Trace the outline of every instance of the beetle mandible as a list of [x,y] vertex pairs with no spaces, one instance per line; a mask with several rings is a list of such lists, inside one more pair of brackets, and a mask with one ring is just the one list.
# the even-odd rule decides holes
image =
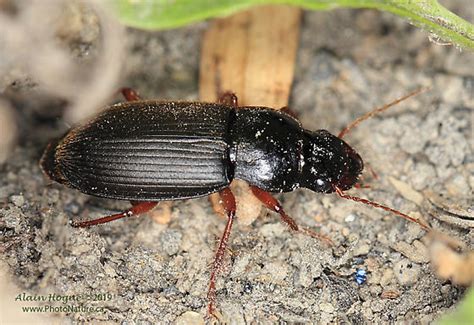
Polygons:
[[107,107],[104,111],[84,125],[73,128],[61,138],[53,141],[47,146],[40,163],[43,171],[50,179],[93,196],[131,201],[133,207],[123,212],[94,220],[75,223],[76,227],[86,227],[141,214],[154,208],[159,201],[195,198],[219,192],[227,215],[227,223],[214,259],[208,293],[208,312],[213,315],[216,301],[216,276],[222,265],[236,210],[236,202],[229,186],[234,177],[248,182],[254,195],[268,208],[280,214],[282,221],[295,231],[303,231],[293,219],[287,215],[281,205],[269,192],[289,192],[301,187],[322,193],[336,192],[340,197],[360,202],[389,211],[418,224],[426,230],[432,228],[409,216],[375,202],[343,193],[355,185],[364,168],[363,159],[342,138],[349,130],[362,121],[422,91],[421,89],[396,100],[357,119],[336,137],[325,130],[312,131],[304,129],[296,119],[285,113],[265,107],[238,107],[236,95],[226,92],[217,103],[185,102],[165,102],[153,100],[141,100],[137,93],[129,88],[123,88],[121,91],[128,101]]

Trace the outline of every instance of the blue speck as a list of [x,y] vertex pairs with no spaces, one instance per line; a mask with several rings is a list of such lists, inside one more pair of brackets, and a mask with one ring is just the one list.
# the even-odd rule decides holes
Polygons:
[[366,282],[367,278],[367,272],[363,269],[356,269],[356,271],[354,275],[355,281],[359,284],[357,285],[361,285]]

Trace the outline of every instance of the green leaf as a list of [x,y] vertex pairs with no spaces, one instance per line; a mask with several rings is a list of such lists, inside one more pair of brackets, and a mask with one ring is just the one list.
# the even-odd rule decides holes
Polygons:
[[440,325],[447,325],[470,324],[474,324],[474,288],[471,288],[467,293],[463,300],[454,312],[442,318],[438,323]]
[[105,0],[114,10],[122,22],[128,26],[146,29],[162,29],[173,28],[213,17],[222,17],[250,7],[255,5],[270,4],[284,4],[293,5],[312,10],[326,10],[345,7],[352,8],[371,8],[391,12],[404,18],[413,24],[430,32],[433,40],[451,43],[459,47],[474,49],[474,26],[443,7],[435,0],[232,0]]

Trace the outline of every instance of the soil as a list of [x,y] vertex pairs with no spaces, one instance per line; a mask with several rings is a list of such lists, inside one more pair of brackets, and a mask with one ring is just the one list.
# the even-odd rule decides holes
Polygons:
[[[206,198],[172,202],[169,220],[143,217],[119,221],[88,229],[71,228],[70,220],[97,218],[127,207],[127,203],[90,197],[46,180],[38,165],[41,154],[50,139],[65,132],[68,127],[61,118],[67,103],[59,98],[49,96],[28,76],[9,75],[2,80],[2,95],[14,106],[18,128],[18,140],[8,159],[0,167],[0,220],[2,260],[10,282],[17,286],[4,295],[2,305],[21,314],[22,302],[14,299],[21,293],[43,296],[84,295],[80,301],[64,304],[101,307],[101,312],[60,312],[47,316],[66,324],[103,321],[147,324],[176,322],[182,324],[203,322],[206,311],[210,263],[226,221],[215,214]],[[472,111],[474,107],[474,53],[432,43],[427,33],[390,14],[367,10],[336,10],[327,12],[306,12],[303,17],[295,76],[290,105],[307,129],[326,129],[335,134],[356,117],[422,86],[430,89],[365,122],[345,137],[379,177],[374,177],[367,168],[363,178],[369,189],[352,189],[350,193],[377,201],[426,221],[434,228],[461,240],[471,249],[474,245],[472,223],[454,222],[471,213],[474,178]],[[334,241],[333,247],[306,235],[292,233],[279,220],[278,215],[265,211],[251,226],[235,224],[226,265],[217,282],[219,311],[223,322],[244,323],[257,322],[346,323],[430,322],[449,312],[463,298],[464,288],[437,277],[430,264],[430,237],[417,226],[380,210],[338,198],[301,189],[277,196],[287,211],[300,225],[322,232]],[[188,27],[162,32],[127,30],[126,76],[117,84],[134,87],[146,98],[197,100],[200,42],[206,22]],[[455,205],[460,213],[451,215],[452,222],[439,220],[428,196],[435,192],[443,201]],[[474,18],[470,2],[449,2],[470,22]],[[83,53],[91,49],[77,40],[72,43],[73,53]],[[366,272],[366,281],[363,276],[355,277],[356,271]]]

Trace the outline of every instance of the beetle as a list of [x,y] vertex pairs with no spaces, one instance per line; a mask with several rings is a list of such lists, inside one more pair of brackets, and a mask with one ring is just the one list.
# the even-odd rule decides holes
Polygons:
[[195,198],[219,192],[224,207],[227,213],[227,223],[219,244],[213,263],[208,294],[208,313],[213,315],[216,298],[215,278],[221,268],[236,212],[236,201],[229,187],[233,179],[241,179],[248,182],[253,193],[266,207],[280,214],[282,221],[295,231],[303,231],[269,192],[289,192],[301,187],[322,193],[337,193],[340,197],[360,202],[389,211],[420,225],[427,230],[431,229],[412,217],[378,203],[343,193],[356,184],[364,168],[363,160],[357,152],[342,139],[349,130],[363,120],[421,91],[416,91],[369,113],[356,120],[336,136],[325,130],[310,131],[303,128],[298,120],[286,113],[265,107],[238,107],[237,97],[231,93],[225,93],[217,103],[187,102],[168,102],[152,100],[142,100],[133,89],[125,88],[120,90],[128,101],[110,106],[84,125],[73,128],[62,137],[49,143],[40,161],[43,172],[52,180],[90,195],[107,198],[132,201],[132,208],[123,212],[94,220],[75,223],[75,227],[87,227],[141,214],[154,208],[159,201]]

